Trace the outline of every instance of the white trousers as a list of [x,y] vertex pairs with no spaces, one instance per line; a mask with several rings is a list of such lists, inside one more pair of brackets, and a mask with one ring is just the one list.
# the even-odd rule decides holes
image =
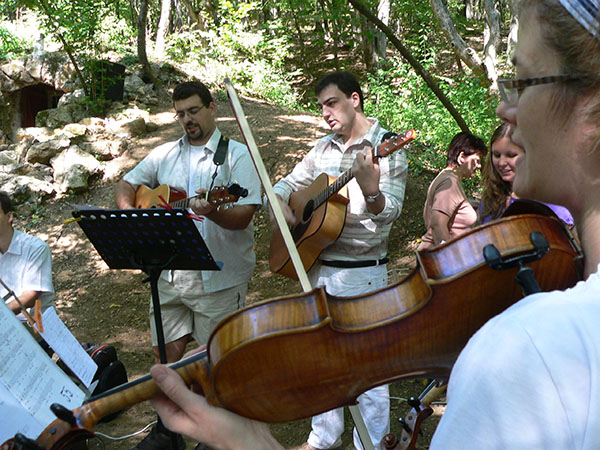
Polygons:
[[[310,271],[309,278],[313,287],[324,286],[328,294],[339,296],[352,296],[367,293],[387,286],[387,269],[385,265],[362,268],[345,269],[323,266],[317,263]],[[358,406],[373,445],[377,450],[384,436],[388,433],[390,428],[389,417],[389,385],[382,385],[361,394],[358,398]],[[319,449],[325,449],[337,447],[343,443],[341,437],[344,430],[344,413],[343,408],[338,408],[312,417],[312,430],[307,441],[312,446]],[[354,428],[353,435],[354,446],[359,450],[363,450],[356,428]]]

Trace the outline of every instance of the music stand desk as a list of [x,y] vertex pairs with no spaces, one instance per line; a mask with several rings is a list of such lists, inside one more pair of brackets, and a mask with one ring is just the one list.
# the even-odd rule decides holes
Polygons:
[[155,208],[153,209],[109,210],[101,209],[83,209],[72,211],[73,216],[99,254],[111,269],[139,269],[148,275],[151,288],[160,359],[161,363],[167,362],[158,291],[158,280],[162,270],[220,270],[223,264],[215,262],[192,219],[181,209],[170,210]]

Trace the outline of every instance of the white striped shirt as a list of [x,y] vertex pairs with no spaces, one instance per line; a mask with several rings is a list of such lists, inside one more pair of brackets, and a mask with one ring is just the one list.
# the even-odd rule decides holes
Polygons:
[[[369,212],[361,190],[354,177],[347,185],[350,199],[344,229],[339,239],[323,251],[320,258],[326,260],[336,260],[351,261],[381,259],[386,256],[388,237],[393,221],[399,217],[404,199],[408,165],[405,151],[401,149],[386,157],[378,159],[381,173],[379,187],[385,198],[385,207],[379,214],[375,215]],[[376,146],[380,144],[383,136],[387,131],[381,127],[376,119],[368,118],[373,125],[368,132],[345,149],[342,138],[334,133],[319,140],[293,171],[274,186],[275,193],[281,196],[284,201],[288,201],[293,192],[307,188],[322,172],[337,178],[351,167],[358,153],[367,154]]]

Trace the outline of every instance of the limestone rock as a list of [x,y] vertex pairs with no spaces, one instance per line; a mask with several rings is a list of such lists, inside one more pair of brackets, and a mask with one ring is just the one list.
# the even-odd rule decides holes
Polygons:
[[32,203],[38,205],[45,199],[55,194],[55,190],[52,184],[31,176],[27,176],[10,174],[0,174],[0,190],[6,192],[16,204],[27,203]]
[[65,150],[72,144],[69,138],[63,136],[43,142],[37,142],[32,144],[27,151],[25,155],[25,161],[32,163],[37,163],[48,164],[53,157]]
[[84,151],[98,157],[99,160],[105,161],[111,160],[121,155],[127,148],[127,141],[113,138],[114,139],[99,139],[95,141],[87,142],[78,145],[84,150]]
[[57,186],[58,192],[85,192],[88,188],[88,182],[89,176],[101,172],[101,165],[93,156],[83,151],[78,147],[74,145],[52,158],[50,162],[54,171],[54,180]]

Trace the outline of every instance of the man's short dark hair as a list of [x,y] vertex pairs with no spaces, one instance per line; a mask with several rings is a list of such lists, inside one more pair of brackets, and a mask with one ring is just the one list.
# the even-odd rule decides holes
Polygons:
[[197,81],[190,81],[188,82],[184,82],[177,85],[176,86],[173,91],[172,98],[173,101],[183,100],[191,97],[195,95],[199,96],[204,106],[207,107],[214,101],[211,94],[207,87],[201,82]]
[[13,211],[12,201],[11,201],[10,197],[6,192],[0,191],[0,208],[1,206],[3,212],[6,214]]
[[448,146],[447,155],[447,166],[458,164],[458,158],[461,152],[466,156],[469,156],[476,153],[482,157],[486,155],[488,150],[484,141],[480,138],[468,132],[462,132],[455,135]]
[[361,111],[364,111],[363,105],[364,101],[362,90],[357,78],[351,73],[347,71],[337,71],[328,74],[319,80],[315,88],[317,96],[327,87],[332,84],[336,85],[340,91],[342,91],[348,99],[354,92],[358,93],[360,100],[360,107]]

